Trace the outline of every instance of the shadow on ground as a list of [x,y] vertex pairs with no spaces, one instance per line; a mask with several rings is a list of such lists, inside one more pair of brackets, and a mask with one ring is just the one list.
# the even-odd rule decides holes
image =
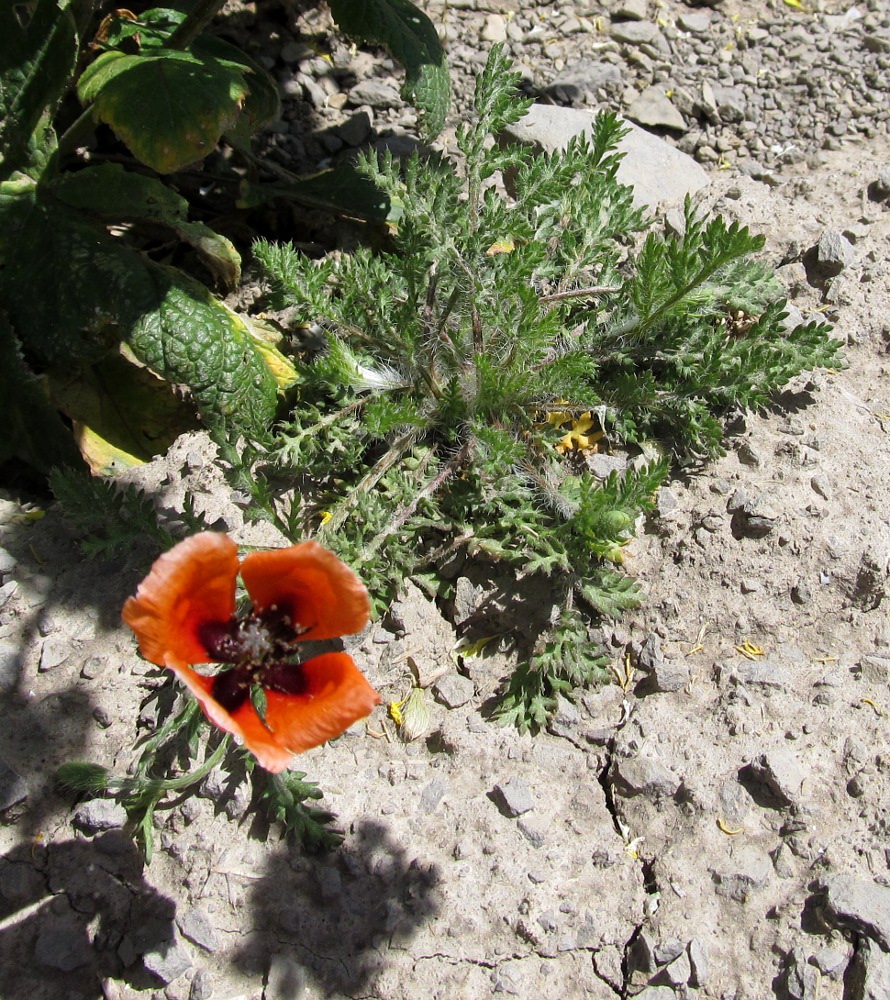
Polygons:
[[369,992],[377,975],[385,968],[385,951],[405,947],[439,912],[438,888],[441,877],[436,867],[412,856],[406,846],[396,841],[384,824],[368,820],[360,822],[341,849],[324,858],[305,857],[283,848],[270,857],[264,876],[251,887],[244,929],[251,928],[233,960],[246,974],[275,977],[294,986],[315,985],[324,996],[339,993],[356,996]]

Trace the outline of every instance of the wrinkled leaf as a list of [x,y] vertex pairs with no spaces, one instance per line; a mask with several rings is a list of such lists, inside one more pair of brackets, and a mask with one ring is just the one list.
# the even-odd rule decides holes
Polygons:
[[408,0],[328,0],[331,12],[339,27],[347,34],[360,41],[385,46],[406,69],[406,79],[402,94],[405,100],[415,103],[422,113],[424,129],[428,138],[434,137],[442,130],[450,101],[450,80],[446,61],[435,27],[427,16]]
[[55,409],[49,402],[38,379],[31,373],[23,359],[11,327],[6,318],[0,313],[0,463],[15,457],[46,475],[54,466],[69,466],[82,467],[82,460],[70,432]]
[[78,41],[75,21],[67,2],[44,1],[30,6],[6,2],[0,3],[0,176],[9,176],[12,170],[25,168],[28,157],[28,144],[45,115],[54,109],[64,92],[75,65],[78,49]]
[[83,373],[56,372],[49,375],[49,386],[53,399],[69,418],[83,429],[80,446],[92,468],[97,471],[94,460],[84,449],[87,441],[94,452],[104,452],[102,462],[114,452],[133,457],[129,464],[148,460],[166,451],[180,434],[197,426],[193,409],[176,396],[171,386],[147,370],[129,362],[120,355],[112,355]]
[[150,49],[145,55],[131,55],[116,51],[103,52],[83,73],[77,86],[81,102],[93,104],[94,117],[112,127],[139,160],[161,173],[170,173],[201,159],[211,152],[225,131],[234,127],[248,89],[244,76],[244,67],[232,61],[217,59],[207,55],[163,49]]
[[52,184],[52,193],[67,204],[109,221],[142,221],[169,228],[197,251],[205,265],[224,286],[231,289],[237,286],[241,276],[240,256],[231,241],[199,222],[188,222],[188,201],[155,178],[129,171],[116,164],[104,164],[64,175]]
[[188,386],[203,417],[212,422],[214,417],[221,418],[228,429],[252,438],[261,435],[274,417],[277,404],[276,382],[240,317],[217,301],[204,286],[174,269],[152,264],[149,272],[156,289],[158,308],[141,316],[128,337],[128,343],[138,359],[168,381]]

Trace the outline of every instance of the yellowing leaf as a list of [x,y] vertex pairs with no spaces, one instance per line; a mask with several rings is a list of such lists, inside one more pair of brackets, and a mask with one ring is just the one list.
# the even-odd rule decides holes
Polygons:
[[454,646],[451,651],[451,658],[457,662],[460,658],[467,659],[471,659],[481,656],[485,647],[498,636],[495,634],[472,641],[466,637],[462,637]]
[[511,238],[494,242],[486,251],[486,256],[493,256],[512,252],[515,248],[515,243]]

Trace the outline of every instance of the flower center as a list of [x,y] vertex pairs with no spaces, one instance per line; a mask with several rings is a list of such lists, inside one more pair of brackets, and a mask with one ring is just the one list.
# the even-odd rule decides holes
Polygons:
[[258,685],[266,690],[289,694],[299,694],[306,690],[306,682],[300,664],[285,662],[295,656],[299,639],[310,628],[295,621],[287,609],[274,605],[261,612],[252,611],[240,620],[234,618],[227,622],[206,623],[201,627],[199,638],[214,662],[233,664],[232,668],[215,675],[211,696],[230,714],[234,713],[249,699],[251,686]]

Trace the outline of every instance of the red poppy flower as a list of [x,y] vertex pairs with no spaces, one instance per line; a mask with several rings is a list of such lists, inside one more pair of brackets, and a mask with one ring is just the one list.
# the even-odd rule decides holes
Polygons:
[[[225,534],[206,532],[188,538],[160,557],[123,609],[123,619],[136,634],[142,654],[152,662],[171,669],[198,699],[206,715],[216,726],[241,738],[263,767],[276,773],[285,769],[294,755],[335,737],[370,712],[381,699],[345,652],[325,653],[301,663],[293,661],[298,641],[330,639],[359,632],[369,620],[369,598],[364,585],[342,561],[315,541],[307,541],[288,548],[250,554],[239,564],[236,544]],[[235,617],[235,582],[239,572],[253,603],[252,611],[240,619]],[[208,676],[191,669],[192,663],[231,663],[231,668]],[[250,694],[256,684],[265,692],[265,707],[261,717]]]

